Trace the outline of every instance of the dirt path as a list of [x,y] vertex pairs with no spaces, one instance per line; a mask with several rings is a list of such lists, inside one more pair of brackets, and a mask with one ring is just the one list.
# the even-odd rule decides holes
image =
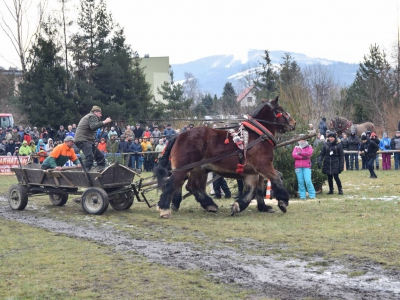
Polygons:
[[366,271],[365,275],[354,277],[349,277],[340,271],[349,271],[349,267],[340,265],[330,264],[323,269],[316,267],[309,267],[309,263],[296,259],[284,261],[278,260],[271,256],[256,256],[246,255],[244,246],[241,250],[234,249],[225,244],[217,246],[216,250],[197,250],[199,246],[181,243],[167,243],[160,241],[135,240],[109,226],[95,227],[89,224],[84,226],[52,219],[47,217],[36,218],[29,206],[23,211],[12,211],[4,197],[0,197],[0,218],[17,221],[32,226],[78,238],[82,238],[110,246],[123,253],[133,250],[143,255],[153,262],[168,266],[174,266],[183,269],[202,269],[215,278],[227,283],[234,282],[241,285],[244,289],[253,289],[258,291],[254,299],[263,297],[285,299],[300,299],[304,298],[331,299],[400,299],[400,272],[392,272],[384,270],[373,264],[364,265],[357,268]]

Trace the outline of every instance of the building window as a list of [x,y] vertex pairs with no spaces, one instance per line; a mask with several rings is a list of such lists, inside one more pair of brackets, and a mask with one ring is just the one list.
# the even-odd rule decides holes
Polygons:
[[247,101],[248,103],[252,103],[253,101],[252,97],[247,97]]

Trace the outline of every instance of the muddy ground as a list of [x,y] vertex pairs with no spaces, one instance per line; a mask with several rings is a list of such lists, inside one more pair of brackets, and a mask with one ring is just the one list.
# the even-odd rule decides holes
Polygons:
[[[239,250],[229,246],[229,242],[217,245],[212,245],[206,248],[218,250],[200,250],[198,245],[182,243],[168,243],[160,241],[135,240],[109,226],[96,227],[90,224],[76,224],[72,221],[65,222],[53,219],[43,210],[40,217],[33,213],[34,208],[29,206],[23,211],[12,211],[4,197],[0,197],[0,218],[17,221],[34,227],[43,228],[53,232],[64,234],[77,239],[81,238],[113,247],[116,251],[129,255],[132,250],[146,257],[149,261],[182,269],[202,269],[217,281],[228,283],[237,283],[244,289],[249,289],[258,291],[252,298],[301,299],[305,298],[330,299],[400,299],[400,271],[382,269],[379,265],[372,263],[354,264],[350,257],[347,263],[330,261],[327,265],[316,257],[314,262],[316,267],[310,267],[310,258],[305,261],[298,259],[283,260],[273,256],[256,256],[246,254],[248,247],[257,247],[257,241],[245,241]],[[360,270],[365,272],[363,276],[350,277],[346,274]]]

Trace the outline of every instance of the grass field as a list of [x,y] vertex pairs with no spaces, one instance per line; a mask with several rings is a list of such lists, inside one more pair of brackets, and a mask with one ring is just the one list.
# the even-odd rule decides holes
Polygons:
[[[89,222],[97,226],[106,225],[125,232],[132,238],[150,240],[163,240],[169,242],[191,242],[202,248],[211,248],[229,242],[232,247],[245,248],[250,253],[265,255],[275,255],[278,259],[323,257],[325,261],[342,260],[352,257],[354,262],[373,261],[385,267],[400,270],[399,239],[400,171],[377,171],[378,179],[369,179],[369,171],[346,171],[340,175],[343,185],[344,195],[326,195],[327,188],[314,200],[301,201],[293,198],[286,214],[278,212],[274,214],[259,213],[253,205],[234,217],[230,217],[231,199],[215,200],[220,208],[218,213],[207,213],[190,197],[184,200],[179,212],[174,212],[171,220],[160,219],[154,207],[149,209],[145,203],[135,203],[129,210],[121,212],[114,211],[111,207],[101,216],[87,216],[79,205],[70,200],[64,207],[52,207],[47,197],[35,197],[29,200],[27,211],[39,218],[44,215],[56,219],[82,224]],[[39,299],[68,298],[131,298],[136,296],[142,299],[169,299],[246,298],[245,293],[239,294],[232,286],[214,282],[199,271],[184,271],[150,263],[140,255],[133,260],[113,252],[111,248],[88,241],[75,239],[0,218],[0,277],[7,280],[0,280],[0,294],[9,299],[25,299],[37,294]],[[10,185],[17,182],[14,177],[7,176],[0,179],[0,195],[5,196]],[[154,205],[159,197],[155,191],[147,195]]]

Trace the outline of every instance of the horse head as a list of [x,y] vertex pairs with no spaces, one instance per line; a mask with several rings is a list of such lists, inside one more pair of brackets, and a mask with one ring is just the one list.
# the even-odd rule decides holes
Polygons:
[[334,131],[340,132],[347,129],[351,123],[346,119],[338,117],[334,118],[336,119],[331,119],[330,126],[330,128],[336,130]]
[[278,103],[278,97],[274,98],[276,99],[270,101],[263,99],[261,104],[251,116],[258,121],[263,124],[272,132],[278,131],[279,133],[283,133],[294,130],[296,125],[296,121],[291,117],[289,113],[284,110]]

